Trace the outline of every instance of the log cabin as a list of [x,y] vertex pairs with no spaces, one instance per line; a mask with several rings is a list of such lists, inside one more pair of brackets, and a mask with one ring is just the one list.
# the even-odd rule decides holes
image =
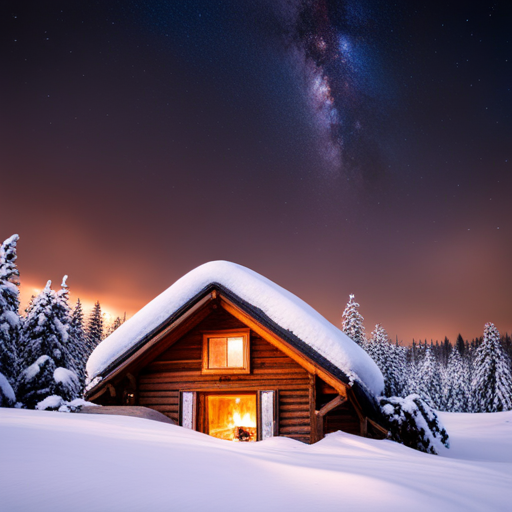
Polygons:
[[126,322],[99,345],[90,356],[87,366],[89,381],[85,398],[100,405],[146,406],[164,414],[179,425],[223,439],[237,441],[258,441],[274,436],[284,436],[308,443],[315,443],[328,433],[340,430],[353,434],[381,438],[387,433],[383,427],[375,397],[382,393],[384,381],[381,372],[364,350],[297,296],[251,270],[231,262],[217,261],[204,264],[185,275]]

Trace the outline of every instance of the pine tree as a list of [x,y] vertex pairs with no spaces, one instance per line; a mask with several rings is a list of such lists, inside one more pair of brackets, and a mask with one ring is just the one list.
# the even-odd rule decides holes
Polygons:
[[366,349],[368,353],[376,363],[384,376],[385,384],[385,388],[384,392],[385,396],[397,396],[403,391],[404,385],[405,353],[400,346],[390,343],[387,333],[381,324],[377,324],[374,331],[372,332],[370,340],[367,342]]
[[86,334],[84,328],[83,312],[80,299],[77,299],[77,302],[72,314],[69,331],[70,339],[70,352],[74,360],[76,371],[80,384],[81,391],[83,391],[86,379],[86,365],[88,356],[88,352],[86,338]]
[[381,371],[384,368],[386,360],[384,343],[387,343],[388,336],[384,328],[380,324],[376,324],[374,331],[371,334],[370,338],[367,343],[366,350],[375,362]]
[[24,348],[21,359],[23,370],[18,377],[18,399],[26,406],[33,409],[39,402],[52,395],[59,395],[65,400],[71,400],[77,397],[78,389],[78,379],[75,373],[70,369],[70,357],[67,344],[69,336],[66,327],[62,322],[62,305],[52,288],[49,280],[46,287],[35,299],[23,325],[21,336]]
[[95,304],[90,316],[86,331],[87,343],[87,358],[96,347],[103,339],[103,321],[100,303],[98,300]]
[[419,394],[420,390],[418,375],[419,377],[419,350],[417,347],[414,352],[411,349],[411,356],[408,363],[405,378],[405,382],[404,389],[401,396],[406,396],[414,394]]
[[395,384],[396,388],[395,392],[395,396],[404,396],[406,386],[407,382],[407,348],[398,344],[398,340],[393,347],[392,353],[393,357],[393,371],[395,379]]
[[16,266],[16,261],[17,257],[16,248],[19,237],[18,235],[13,235],[4,241],[0,249],[0,374],[3,374],[11,387],[15,388],[16,381],[18,370],[18,352],[20,331],[19,302],[19,292],[18,288],[19,284],[19,272]]
[[443,410],[450,412],[469,412],[471,408],[471,391],[468,385],[466,367],[459,351],[456,346],[450,354],[444,378],[444,405]]
[[67,368],[76,372],[76,366],[74,357],[74,351],[71,342],[69,330],[70,330],[71,314],[71,309],[69,305],[69,288],[67,285],[67,275],[65,275],[62,280],[61,289],[57,292],[55,305],[56,319],[62,325],[63,341],[66,346],[66,352],[68,353]]
[[512,409],[512,377],[509,360],[502,347],[498,330],[492,323],[486,323],[484,330],[483,342],[476,350],[474,362],[473,388],[475,404],[474,404],[476,412],[498,412]]
[[106,338],[112,334],[114,332],[125,322],[126,318],[126,312],[122,320],[119,316],[114,319],[114,320],[108,328],[105,337]]
[[426,345],[424,357],[418,367],[417,382],[419,392],[418,393],[430,407],[437,409],[442,405],[442,385],[440,372],[433,351],[433,345],[432,342],[430,346]]
[[366,343],[366,338],[364,324],[364,319],[357,309],[361,306],[354,300],[354,295],[350,295],[349,300],[342,315],[342,331],[350,338],[362,347],[364,347]]
[[458,337],[457,337],[455,345],[459,352],[462,357],[464,357],[465,343],[460,333],[459,333]]

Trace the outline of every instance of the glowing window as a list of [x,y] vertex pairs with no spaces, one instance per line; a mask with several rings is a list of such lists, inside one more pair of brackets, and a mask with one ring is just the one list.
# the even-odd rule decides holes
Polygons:
[[249,373],[249,330],[236,332],[226,331],[211,333],[203,334],[203,372],[210,373]]

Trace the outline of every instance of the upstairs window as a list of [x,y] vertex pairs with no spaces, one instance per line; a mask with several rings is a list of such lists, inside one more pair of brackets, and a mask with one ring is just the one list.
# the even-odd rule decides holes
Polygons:
[[203,334],[203,373],[249,373],[249,328],[244,330],[211,332]]

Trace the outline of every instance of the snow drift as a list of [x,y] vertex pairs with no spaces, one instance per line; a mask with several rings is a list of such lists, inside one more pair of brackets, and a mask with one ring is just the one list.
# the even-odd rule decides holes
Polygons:
[[437,456],[419,452],[388,440],[376,441],[338,432],[313,445],[278,437],[257,443],[233,443],[173,425],[132,417],[72,414],[0,408],[0,500],[2,510],[13,512],[77,512],[100,511],[118,512],[165,511],[236,511],[255,512],[279,510],[297,512],[351,510],[393,512],[459,512],[509,511],[512,498],[512,412],[485,414],[439,413],[451,434],[452,448]]

